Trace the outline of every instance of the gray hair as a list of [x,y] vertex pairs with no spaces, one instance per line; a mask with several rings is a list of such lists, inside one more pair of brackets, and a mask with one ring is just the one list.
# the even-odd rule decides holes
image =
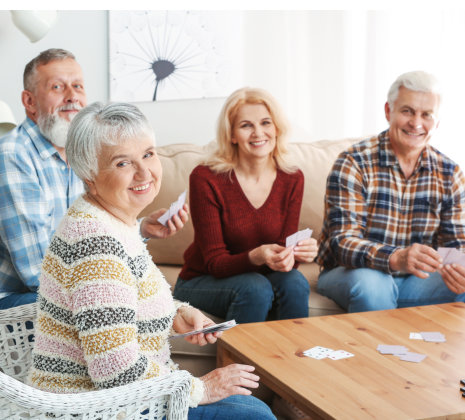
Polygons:
[[434,75],[423,71],[412,71],[400,75],[391,86],[388,92],[387,101],[392,111],[394,103],[397,99],[400,87],[402,86],[410,90],[429,93],[434,93],[438,95],[440,105],[442,98],[442,91],[439,82]]
[[65,150],[69,164],[76,174],[82,180],[93,180],[98,171],[98,157],[103,145],[115,145],[120,144],[127,140],[146,135],[155,139],[153,130],[145,116],[136,106],[126,103],[114,103],[104,104],[100,102],[95,102],[79,111],[72,121],[69,128]]
[[52,61],[58,60],[71,59],[75,60],[75,56],[70,52],[64,49],[60,49],[52,48],[42,52],[36,57],[29,62],[25,67],[23,78],[23,85],[25,90],[32,91],[35,87],[35,78],[37,67],[41,65],[45,65]]

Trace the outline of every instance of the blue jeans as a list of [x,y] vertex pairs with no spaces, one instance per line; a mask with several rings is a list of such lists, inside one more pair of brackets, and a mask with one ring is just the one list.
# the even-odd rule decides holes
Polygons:
[[29,292],[27,293],[14,293],[0,299],[0,309],[8,309],[14,307],[23,305],[36,302],[37,300],[37,292]]
[[274,271],[265,275],[259,273],[251,272],[220,279],[207,275],[199,276],[186,281],[178,278],[173,294],[176,299],[188,302],[193,306],[227,320],[234,319],[239,323],[260,322],[266,320],[269,314],[271,319],[286,319],[308,317],[308,301],[310,290],[307,280],[298,270],[294,269],[289,272],[278,272]]
[[[188,415],[188,420],[247,420],[251,419],[258,420],[276,420],[276,418],[266,404],[253,396],[234,395],[217,402],[206,405],[200,405],[195,408],[189,408]],[[150,419],[149,410],[144,410],[141,414]],[[166,420],[166,416],[162,419]]]
[[422,279],[412,275],[395,276],[376,270],[367,268],[349,269],[342,267],[338,267],[333,269],[321,271],[318,282],[318,292],[332,299],[343,308],[350,312],[358,312],[435,304],[465,300],[465,293],[458,295],[449,290],[438,272],[431,273],[427,279]]
[[234,395],[217,402],[206,405],[200,405],[195,408],[190,408],[188,414],[188,420],[247,420],[251,419],[258,420],[267,420],[276,419],[268,406],[260,400],[252,396]]

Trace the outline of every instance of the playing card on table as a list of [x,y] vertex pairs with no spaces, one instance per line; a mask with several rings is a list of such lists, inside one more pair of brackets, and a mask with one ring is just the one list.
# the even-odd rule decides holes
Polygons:
[[408,350],[405,346],[397,345],[391,345],[379,344],[377,348],[378,351],[382,354],[388,354],[399,355],[404,354],[408,352]]
[[327,357],[333,360],[338,360],[346,358],[352,357],[355,355],[351,353],[344,350],[336,350],[329,354]]
[[422,332],[420,333],[423,338],[424,341],[431,342],[445,342],[446,340],[445,336],[442,333],[438,332]]
[[228,330],[229,329],[237,325],[235,321],[236,320],[231,320],[222,323],[209,326],[199,330],[191,331],[186,333],[178,334],[168,337],[171,338],[179,338],[201,333],[206,333],[204,334],[210,333]]
[[169,219],[176,214],[181,210],[185,203],[187,190],[185,191],[180,194],[178,198],[175,202],[171,203],[170,208],[161,216],[157,219],[162,225],[167,226],[167,223]]
[[317,347],[314,347],[304,351],[303,354],[308,357],[310,357],[316,359],[321,359],[326,358],[329,354],[333,352],[333,349],[323,347],[319,346],[315,346]]
[[303,240],[308,239],[310,238],[312,234],[312,230],[308,228],[305,229],[297,232],[291,235],[286,238],[286,247],[295,247],[299,241]]
[[411,352],[408,352],[404,354],[397,356],[403,361],[407,361],[419,363],[420,362],[426,358],[426,355],[424,354],[415,353]]

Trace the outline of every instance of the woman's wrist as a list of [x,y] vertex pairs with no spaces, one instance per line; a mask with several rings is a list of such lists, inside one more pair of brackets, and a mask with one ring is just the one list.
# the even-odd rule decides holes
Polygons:
[[264,264],[263,257],[262,259],[261,247],[257,247],[249,252],[248,256],[251,263],[255,265],[259,266]]

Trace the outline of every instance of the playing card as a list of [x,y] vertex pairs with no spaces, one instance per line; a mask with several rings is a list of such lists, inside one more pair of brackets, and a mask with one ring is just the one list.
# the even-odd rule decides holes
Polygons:
[[389,345],[382,344],[378,345],[377,350],[382,354],[388,354],[399,355],[404,354],[408,352],[408,350],[405,346],[395,345]]
[[397,356],[403,361],[407,361],[419,363],[420,362],[426,358],[426,355],[424,354],[415,353],[411,352],[408,352],[404,354]]
[[181,210],[185,203],[187,191],[183,191],[179,196],[177,200],[171,204],[168,210],[161,216],[157,219],[162,225],[167,226],[167,223],[169,219],[176,214]]
[[421,340],[423,340],[423,338],[421,334],[416,332],[411,332],[409,336],[410,339]]
[[310,349],[304,351],[303,353],[305,356],[320,360],[321,359],[326,358],[329,354],[333,352],[333,349],[323,347],[319,346],[317,346]]
[[286,247],[295,247],[299,241],[305,240],[310,238],[312,234],[312,230],[308,228],[305,229],[297,232],[291,235],[286,238]]
[[351,353],[344,350],[336,350],[329,354],[327,357],[333,360],[337,360],[347,358],[352,357],[355,355]]
[[445,342],[446,340],[445,336],[442,333],[438,332],[422,332],[420,333],[424,340],[424,341],[431,342]]
[[460,265],[465,266],[465,254],[458,250],[454,248],[449,248],[439,247],[438,250],[439,255],[443,258],[443,265],[450,264],[456,264]]
[[217,324],[203,328],[203,329],[192,331],[185,333],[181,334],[177,334],[169,337],[170,339],[173,338],[179,338],[201,333],[206,333],[204,334],[227,330],[237,325],[234,319],[223,323]]
[[447,264],[448,256],[448,255],[453,248],[439,247],[437,251],[438,251],[439,255],[441,256],[443,260],[443,264]]

